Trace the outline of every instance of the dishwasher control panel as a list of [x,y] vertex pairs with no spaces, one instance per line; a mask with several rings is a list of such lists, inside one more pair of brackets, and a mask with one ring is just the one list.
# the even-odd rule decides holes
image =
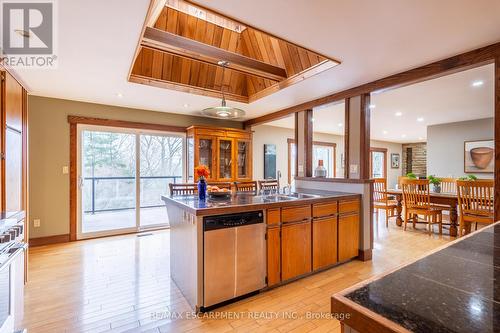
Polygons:
[[203,225],[204,231],[207,231],[219,229],[236,227],[254,224],[260,223],[264,223],[263,216],[263,211],[254,211],[252,212],[247,212],[231,214],[214,216],[205,217],[203,221]]

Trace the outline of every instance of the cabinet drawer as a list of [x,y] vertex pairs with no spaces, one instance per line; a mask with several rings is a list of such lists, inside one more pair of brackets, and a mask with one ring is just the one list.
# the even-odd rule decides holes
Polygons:
[[268,225],[275,225],[280,223],[281,221],[281,212],[280,208],[276,208],[278,209],[268,209],[267,212],[267,219],[266,221]]
[[282,208],[281,213],[281,220],[283,223],[292,222],[302,221],[311,217],[311,206],[309,205],[306,205],[302,206],[290,207]]
[[325,203],[313,204],[313,209],[312,207],[313,213],[313,217],[321,217],[334,215],[338,211],[337,208],[337,204],[339,204],[335,201],[336,202],[329,202]]
[[360,206],[360,201],[356,199],[357,200],[340,201],[339,204],[339,211],[340,213],[355,212],[359,212]]

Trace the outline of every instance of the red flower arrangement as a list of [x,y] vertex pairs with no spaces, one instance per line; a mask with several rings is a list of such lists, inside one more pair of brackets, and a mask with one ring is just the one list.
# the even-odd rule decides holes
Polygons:
[[196,167],[195,168],[195,173],[197,177],[202,178],[208,178],[210,174],[210,172],[207,166],[205,165],[200,165]]

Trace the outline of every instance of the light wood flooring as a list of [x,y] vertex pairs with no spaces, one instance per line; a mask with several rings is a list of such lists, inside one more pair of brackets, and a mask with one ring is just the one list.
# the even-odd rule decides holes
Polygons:
[[[411,227],[405,232],[391,219],[389,228],[385,228],[385,220],[382,216],[374,226],[375,248],[372,262],[354,261],[224,307],[210,315],[224,318],[189,318],[191,309],[175,285],[170,279],[169,262],[169,231],[155,232],[148,236],[128,235],[39,247],[30,249],[30,279],[25,292],[25,314],[22,326],[28,328],[28,333],[57,332],[271,332],[340,332],[339,321],[320,317],[328,315],[330,308],[330,295],[370,277],[388,270],[444,244],[450,240],[449,236],[428,235],[424,225],[417,225],[417,231]],[[184,318],[172,318],[178,314]]]

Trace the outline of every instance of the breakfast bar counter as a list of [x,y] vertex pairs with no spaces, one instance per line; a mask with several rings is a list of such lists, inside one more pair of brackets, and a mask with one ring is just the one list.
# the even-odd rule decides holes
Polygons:
[[346,333],[359,332],[482,332],[500,332],[500,222],[499,222],[453,242],[410,264],[388,273],[361,283],[332,297],[332,313],[342,315],[342,324]]
[[295,189],[291,194],[256,195],[245,193],[235,193],[226,197],[200,200],[197,195],[162,197],[167,209],[170,227],[171,276],[195,311],[207,311],[224,303],[291,282],[350,260],[359,256],[361,196],[357,194],[316,190]]
[[196,216],[202,216],[224,214],[247,211],[267,209],[288,206],[292,206],[330,201],[333,199],[359,199],[361,195],[342,192],[305,189],[297,189],[290,195],[281,194],[275,195],[257,195],[246,193],[239,193],[231,195],[226,198],[208,198],[204,201],[198,199],[198,196],[162,196],[162,200],[166,203],[179,207],[188,211]]

